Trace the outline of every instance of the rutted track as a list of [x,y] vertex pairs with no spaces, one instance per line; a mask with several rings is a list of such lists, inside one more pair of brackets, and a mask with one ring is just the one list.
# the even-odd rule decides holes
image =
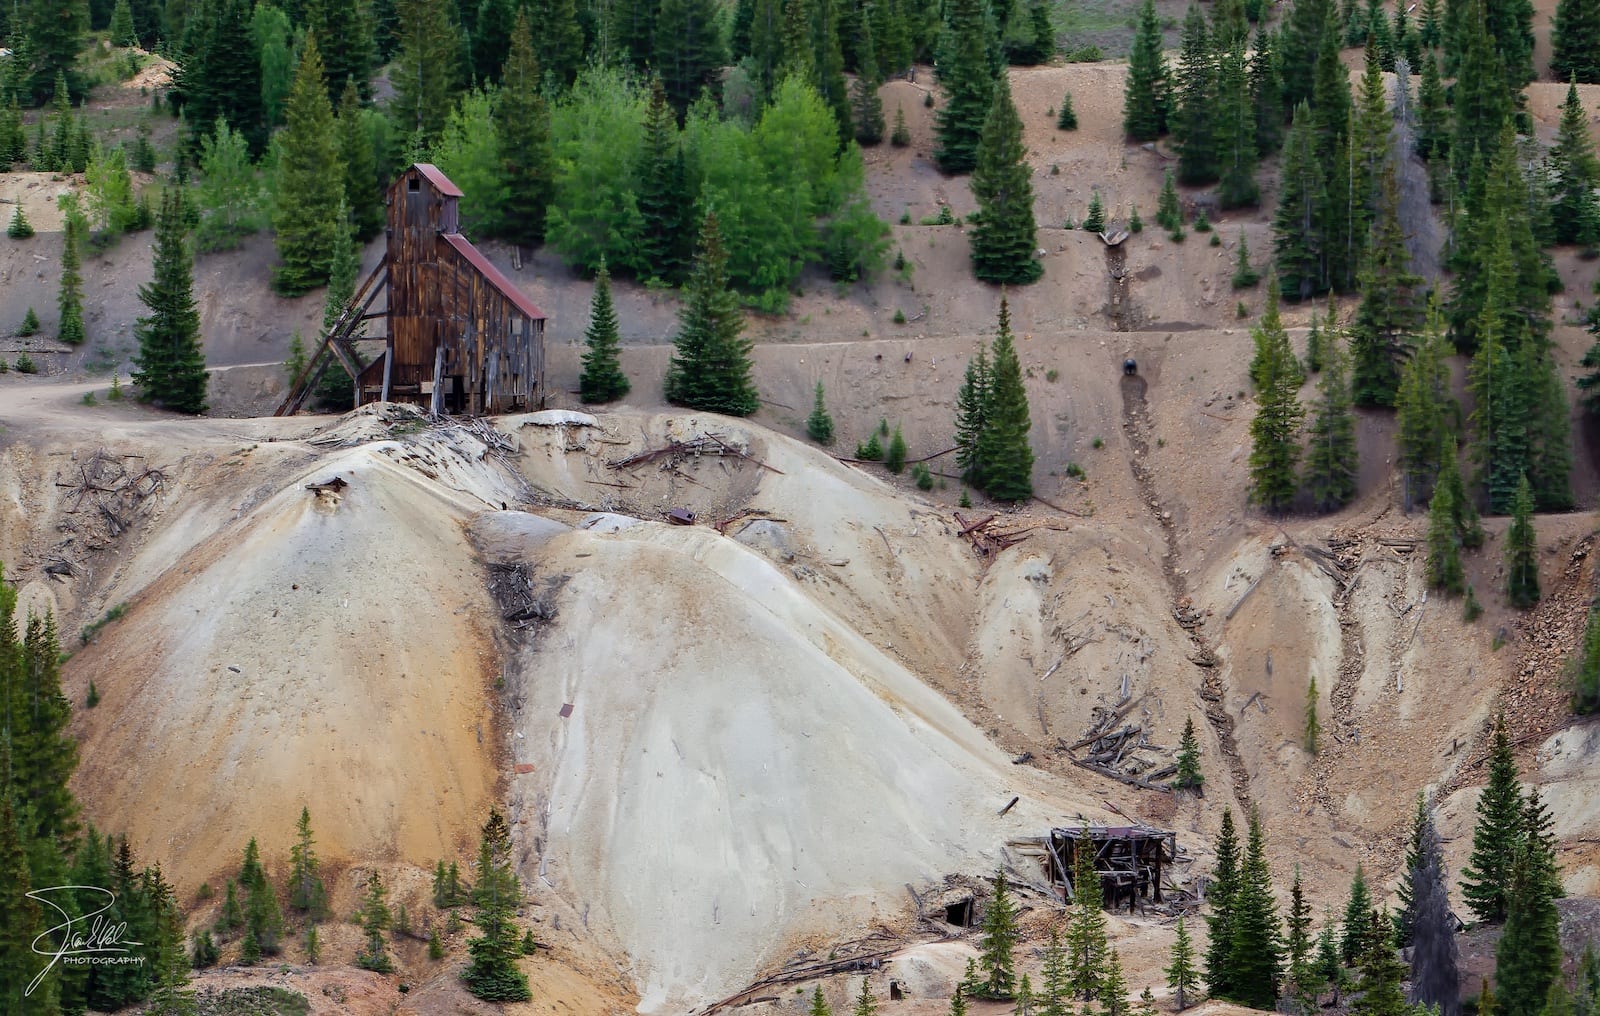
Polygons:
[[1216,734],[1231,777],[1234,793],[1241,805],[1248,807],[1250,799],[1248,774],[1240,757],[1234,733],[1235,721],[1224,706],[1224,688],[1214,652],[1201,635],[1184,580],[1178,566],[1180,555],[1176,530],[1169,512],[1163,508],[1150,472],[1145,463],[1149,452],[1148,433],[1148,410],[1145,397],[1146,383],[1139,375],[1125,375],[1122,382],[1123,426],[1134,452],[1130,465],[1139,491],[1141,503],[1150,511],[1163,533],[1165,548],[1162,558],[1162,571],[1167,583],[1175,617],[1188,633],[1195,650],[1189,658],[1201,675],[1200,694],[1206,705],[1206,717]]

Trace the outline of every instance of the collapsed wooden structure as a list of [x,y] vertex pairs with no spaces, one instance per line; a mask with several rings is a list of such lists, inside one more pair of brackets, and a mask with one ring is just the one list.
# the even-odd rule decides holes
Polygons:
[[[544,400],[544,313],[459,232],[459,201],[463,194],[438,168],[422,162],[408,167],[387,191],[387,248],[384,257],[354,295],[293,384],[275,416],[291,415],[299,410],[331,364],[336,363],[351,377],[357,406],[377,400],[422,403],[433,413],[494,414],[542,407]],[[365,364],[357,349],[366,321],[379,318],[385,319],[384,352]],[[383,310],[370,310],[381,293],[385,298]]]
[[1178,863],[1178,850],[1175,832],[1159,830],[1139,824],[1126,826],[1091,825],[1074,828],[1053,828],[1043,839],[1043,863],[1047,881],[1068,903],[1075,898],[1074,876],[1080,851],[1092,851],[1094,870],[1100,879],[1102,899],[1107,907],[1114,909],[1125,902],[1129,912],[1133,912],[1140,898],[1162,903],[1162,869]]

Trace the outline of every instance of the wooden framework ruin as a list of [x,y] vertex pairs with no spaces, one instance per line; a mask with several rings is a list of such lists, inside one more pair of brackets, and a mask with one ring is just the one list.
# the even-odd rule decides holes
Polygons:
[[1134,911],[1139,899],[1152,898],[1155,903],[1162,902],[1162,868],[1174,865],[1178,859],[1176,833],[1138,825],[1118,827],[1091,825],[1077,828],[1053,828],[1044,839],[1044,866],[1048,882],[1068,903],[1074,899],[1073,878],[1079,850],[1087,848],[1093,851],[1095,869],[1100,878],[1102,898],[1107,907],[1114,909],[1125,902],[1130,913]]
[[[300,409],[331,363],[337,362],[353,380],[356,406],[377,400],[411,402],[429,406],[432,413],[495,414],[542,407],[545,399],[544,313],[459,232],[459,200],[465,195],[436,167],[421,162],[407,168],[387,192],[387,247],[384,257],[359,288],[294,383],[275,415],[291,415]],[[357,349],[365,322],[378,318],[386,319],[383,353],[364,365]],[[370,311],[381,293],[385,298],[383,310]]]

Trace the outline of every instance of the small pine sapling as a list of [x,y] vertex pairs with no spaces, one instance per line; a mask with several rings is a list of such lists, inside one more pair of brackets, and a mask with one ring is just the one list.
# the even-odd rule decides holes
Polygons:
[[520,949],[523,955],[532,955],[538,948],[537,942],[532,933],[531,929],[527,929],[520,943]]
[[431,960],[439,960],[443,958],[444,954],[442,942],[438,927],[436,926],[431,929],[428,942],[428,958]]
[[896,147],[906,147],[910,145],[911,138],[902,107],[898,105],[890,139],[892,145]]
[[17,357],[14,365],[17,372],[27,374],[37,374],[39,370],[38,366],[28,353],[24,352]]
[[1199,745],[1192,716],[1188,716],[1181,738],[1176,762],[1177,770],[1173,783],[1174,787],[1182,789],[1199,789],[1203,784],[1204,776],[1200,766]]
[[1477,620],[1483,613],[1483,609],[1475,595],[1474,588],[1470,584],[1467,588],[1463,606],[1463,621],[1471,623]]
[[898,423],[895,428],[884,460],[886,468],[891,472],[897,474],[904,469],[907,452],[907,447]]
[[1234,289],[1250,288],[1258,284],[1260,280],[1260,272],[1251,264],[1247,239],[1241,229],[1234,272],[1231,281]]
[[1143,223],[1138,210],[1137,205],[1132,205],[1128,225],[1130,233],[1137,234],[1142,232],[1143,227]]
[[7,236],[12,239],[20,240],[32,237],[35,231],[31,224],[27,219],[20,202],[15,209],[7,228]]
[[27,309],[25,316],[17,333],[21,337],[27,337],[37,334],[40,329],[40,322],[34,309],[30,305]]
[[1092,194],[1087,215],[1082,224],[1083,230],[1095,233],[1101,233],[1105,228],[1105,208],[1097,189]]
[[108,401],[121,401],[125,395],[120,380],[120,372],[114,372],[112,382],[107,394]]
[[865,443],[858,443],[855,456],[858,460],[869,461],[880,461],[883,457],[883,449],[875,432]]
[[93,680],[91,678],[89,685],[85,702],[86,708],[93,709],[100,703],[100,696]]
[[1318,713],[1318,696],[1316,680],[1314,674],[1310,680],[1306,697],[1304,724],[1304,744],[1308,753],[1314,756],[1318,755],[1321,729]]
[[1078,120],[1073,105],[1072,95],[1069,90],[1064,97],[1057,121],[1057,127],[1061,130],[1076,130],[1078,126]]
[[1180,231],[1183,221],[1181,209],[1173,175],[1169,170],[1165,175],[1163,186],[1159,199],[1156,220],[1164,228],[1173,233]]
[[1197,213],[1192,225],[1193,230],[1198,233],[1209,232],[1212,230],[1212,226],[1204,209],[1202,208]]
[[823,383],[818,381],[815,388],[814,407],[806,422],[808,436],[820,445],[831,445],[834,439],[834,422],[825,405]]

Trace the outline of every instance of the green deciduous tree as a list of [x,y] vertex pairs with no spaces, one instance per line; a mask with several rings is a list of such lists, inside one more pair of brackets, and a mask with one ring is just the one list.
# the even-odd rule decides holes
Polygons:
[[747,417],[758,408],[758,400],[752,379],[749,355],[753,342],[742,335],[743,322],[737,299],[728,286],[725,251],[715,212],[708,212],[703,222],[695,262],[686,290],[675,347],[666,375],[666,399],[693,408]]
[[251,162],[243,135],[229,127],[225,119],[218,117],[214,132],[201,138],[199,159],[200,179],[195,194],[199,220],[195,235],[197,249],[204,252],[232,249],[262,226],[262,188]]
[[253,11],[250,30],[252,42],[259,57],[261,88],[261,108],[266,129],[271,130],[282,123],[287,99],[294,77],[293,40],[292,27],[286,12],[268,2],[257,2]]
[[477,997],[489,1001],[528,1001],[531,997],[527,978],[515,965],[521,953],[518,930],[513,919],[521,894],[521,888],[513,867],[509,829],[503,816],[496,810],[492,810],[483,828],[477,864],[478,875],[472,899],[477,908],[475,920],[482,934],[470,942],[471,962],[461,976],[469,991]]
[[321,60],[314,35],[308,36],[287,106],[286,125],[279,138],[273,223],[280,263],[273,268],[273,288],[282,295],[300,295],[327,281],[337,231],[347,228],[339,213],[344,196],[344,178],[332,111],[324,84]]
[[970,186],[977,201],[979,220],[971,235],[971,255],[976,276],[982,281],[1028,285],[1043,274],[1043,265],[1035,258],[1036,236],[1031,175],[1022,141],[1021,124],[1004,77],[994,88],[993,103],[983,127]]
[[617,317],[611,293],[609,272],[602,263],[591,301],[590,322],[585,334],[587,349],[583,356],[583,368],[580,378],[580,399],[586,403],[600,403],[613,401],[629,393],[631,386],[620,365],[620,340]]

